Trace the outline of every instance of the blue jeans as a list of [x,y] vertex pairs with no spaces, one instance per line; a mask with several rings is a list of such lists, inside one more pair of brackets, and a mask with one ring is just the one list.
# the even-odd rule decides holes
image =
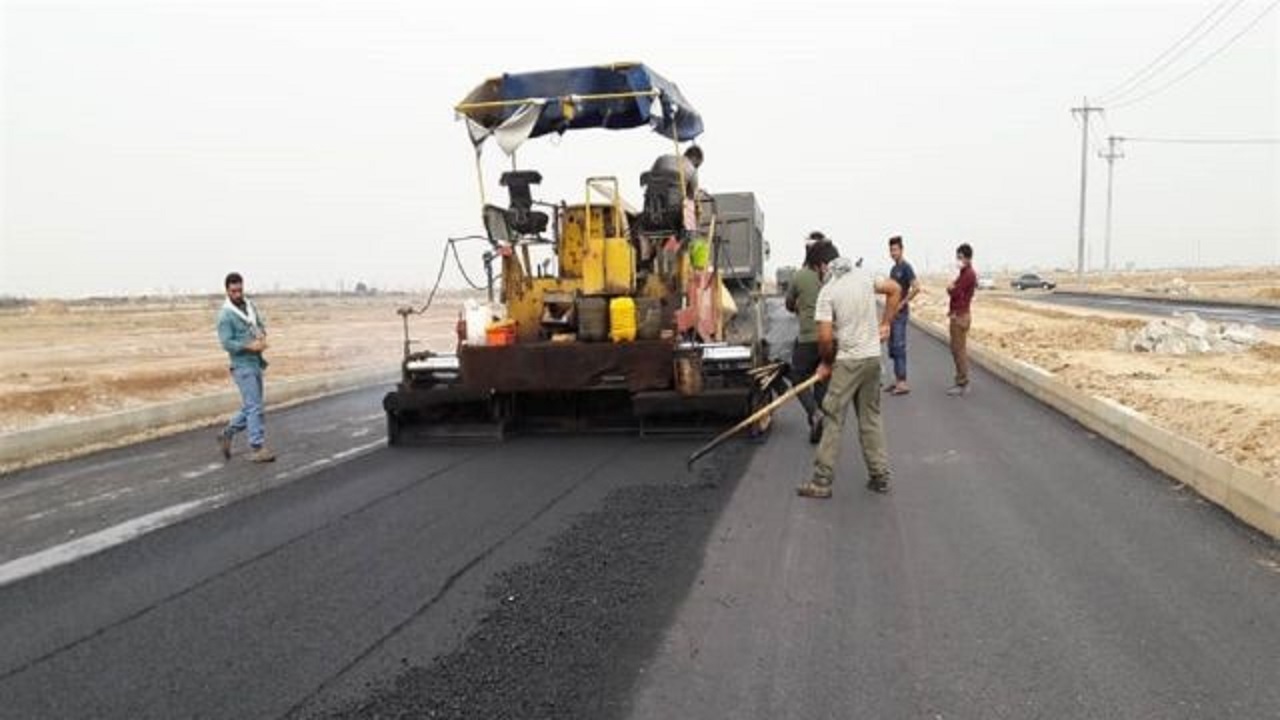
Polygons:
[[909,316],[901,311],[894,319],[891,324],[889,343],[889,356],[893,361],[893,369],[895,377],[898,381],[905,381],[907,377],[907,339]]
[[255,449],[262,447],[265,443],[265,431],[263,411],[263,378],[261,369],[252,367],[233,367],[230,372],[242,398],[242,407],[233,417],[224,431],[228,437],[232,437],[247,428],[251,447]]

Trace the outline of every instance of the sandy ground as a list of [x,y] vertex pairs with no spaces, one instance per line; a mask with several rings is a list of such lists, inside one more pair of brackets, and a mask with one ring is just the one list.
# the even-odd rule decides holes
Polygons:
[[[973,341],[1046,369],[1077,388],[1099,396],[1105,396],[1148,415],[1154,421],[1280,482],[1280,333],[1264,333],[1265,343],[1244,354],[1176,357],[1113,351],[1116,333],[1140,327],[1149,320],[1096,311],[1043,307],[996,295],[980,295],[974,303]],[[945,291],[933,287],[913,311],[920,317],[945,323]]]
[[[11,432],[161,402],[231,389],[226,354],[219,348],[214,327],[221,298],[180,298],[120,301],[78,302],[41,301],[26,307],[3,309],[0,316],[0,432]],[[395,308],[422,302],[422,298],[402,296],[267,296],[255,300],[267,320],[269,337],[267,395],[272,381],[365,368],[398,367],[403,349],[403,328]],[[427,315],[412,318],[411,334],[426,341],[422,348],[451,349],[460,297],[438,298]]]

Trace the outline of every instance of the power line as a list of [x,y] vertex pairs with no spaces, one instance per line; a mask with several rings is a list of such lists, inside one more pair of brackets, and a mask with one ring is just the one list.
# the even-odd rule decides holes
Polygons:
[[[1117,100],[1137,89],[1179,58],[1192,48],[1228,16],[1236,10],[1243,0],[1237,0],[1215,23],[1184,47],[1179,48],[1232,0],[1222,0],[1184,34],[1146,65],[1118,85],[1098,96],[1104,103]],[[1176,55],[1171,56],[1176,51]],[[1167,58],[1167,62],[1162,62]]]
[[1280,138],[1180,138],[1124,137],[1120,139],[1129,142],[1173,144],[1233,145],[1261,145],[1280,144]]
[[1169,81],[1137,97],[1112,105],[1110,109],[1118,109],[1135,104],[1162,92],[1193,73],[1211,61],[1234,44],[1280,4],[1280,0],[1274,0],[1238,32],[1200,61]]

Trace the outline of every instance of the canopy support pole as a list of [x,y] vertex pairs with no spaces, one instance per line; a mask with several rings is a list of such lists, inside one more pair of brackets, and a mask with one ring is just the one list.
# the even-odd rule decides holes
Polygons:
[[481,146],[477,145],[475,149],[475,158],[479,195],[483,213],[483,209],[487,203],[485,192],[483,170],[481,162]]

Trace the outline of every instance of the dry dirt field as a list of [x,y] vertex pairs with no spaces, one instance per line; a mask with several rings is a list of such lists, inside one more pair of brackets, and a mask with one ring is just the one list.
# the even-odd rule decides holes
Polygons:
[[[232,389],[225,353],[218,347],[214,322],[222,298],[192,298],[63,302],[45,301],[0,311],[0,434],[149,404]],[[320,296],[280,295],[254,299],[267,321],[269,341],[268,399],[271,381],[373,367],[397,368],[401,358],[403,331],[396,307],[421,303],[423,298],[404,296]],[[452,348],[455,321],[462,298],[438,296],[428,314],[410,319],[413,337],[427,341],[422,347],[442,350]]]
[[[973,341],[1048,370],[1080,390],[1114,400],[1146,414],[1156,422],[1280,482],[1280,333],[1263,333],[1266,342],[1245,353],[1230,355],[1173,356],[1123,352],[1112,349],[1118,332],[1142,327],[1149,319],[1084,310],[1041,306],[993,294],[979,294],[974,304]],[[913,310],[918,317],[945,323],[946,305],[943,287],[932,287]]]

